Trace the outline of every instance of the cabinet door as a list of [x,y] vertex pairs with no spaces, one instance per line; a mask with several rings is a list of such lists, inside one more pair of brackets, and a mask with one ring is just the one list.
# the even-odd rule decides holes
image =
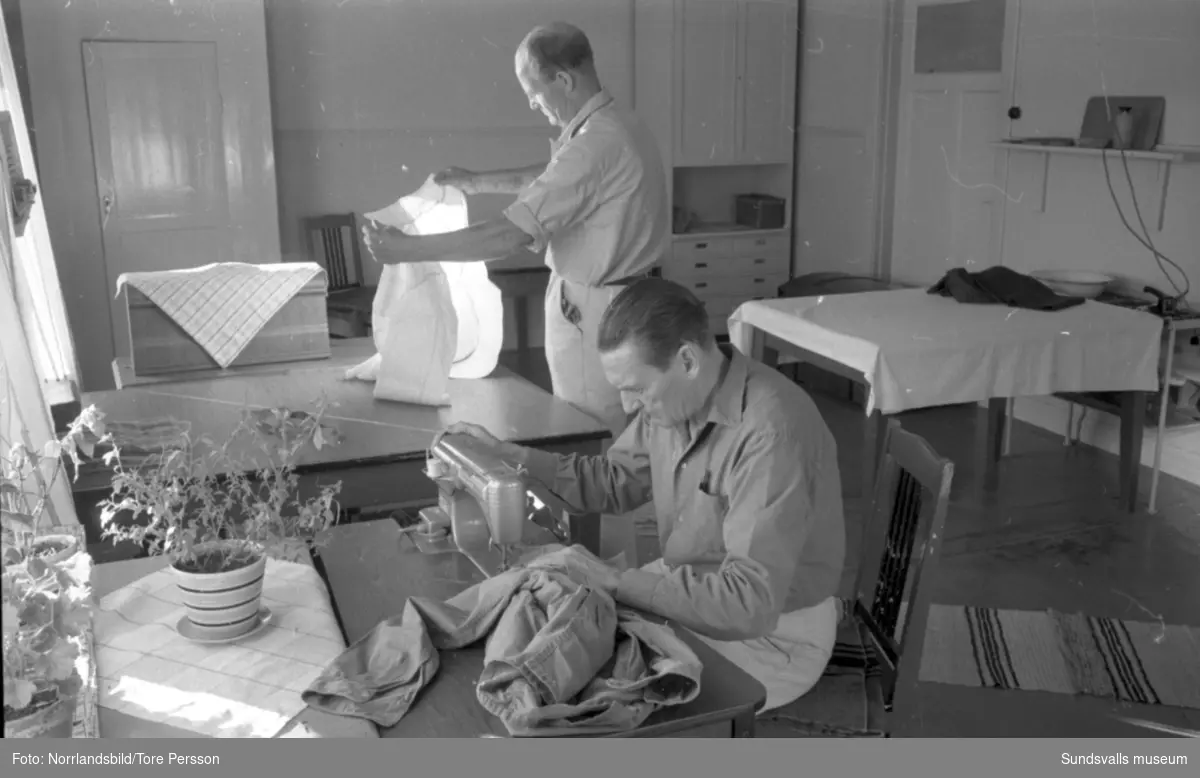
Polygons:
[[736,116],[737,112],[738,30],[739,5],[733,0],[675,0],[676,41],[674,71],[676,101],[674,143],[674,165],[679,166],[705,166],[730,164],[736,161],[737,149]]
[[798,28],[798,3],[794,0],[742,0],[740,4],[739,45],[741,52],[741,67],[739,77],[739,113],[736,161],[745,164],[787,163],[792,159],[795,113]]

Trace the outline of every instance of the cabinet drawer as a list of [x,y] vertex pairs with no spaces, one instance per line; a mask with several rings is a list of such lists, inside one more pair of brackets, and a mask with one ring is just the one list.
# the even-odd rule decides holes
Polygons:
[[677,260],[684,261],[703,261],[719,256],[723,257],[734,253],[736,246],[736,239],[726,238],[698,238],[675,240],[673,244],[672,257]]
[[716,296],[734,298],[775,297],[780,286],[788,280],[787,273],[757,273],[737,276],[713,278],[695,277],[678,281],[703,300]]
[[760,276],[764,274],[788,274],[790,267],[787,253],[759,253],[757,254],[733,255],[726,254],[700,258],[685,258],[674,256],[668,266],[667,271],[668,277],[681,283],[697,280],[751,276]]
[[790,244],[790,236],[785,235],[765,235],[738,237],[734,239],[734,252],[738,255],[756,255],[766,253],[787,255]]

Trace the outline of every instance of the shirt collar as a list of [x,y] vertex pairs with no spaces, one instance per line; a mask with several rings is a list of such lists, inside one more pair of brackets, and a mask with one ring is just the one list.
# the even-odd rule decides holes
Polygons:
[[710,400],[706,421],[729,426],[739,424],[742,420],[744,401],[748,377],[749,367],[747,358],[735,348],[722,345],[719,349],[730,359],[727,369]]
[[611,103],[614,99],[606,89],[602,89],[586,102],[563,130],[556,144],[561,145],[573,137],[592,114]]

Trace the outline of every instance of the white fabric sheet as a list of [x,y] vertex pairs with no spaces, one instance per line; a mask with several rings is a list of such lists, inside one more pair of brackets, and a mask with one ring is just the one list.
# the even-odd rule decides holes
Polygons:
[[742,304],[729,318],[730,341],[742,352],[750,355],[754,328],[861,373],[869,386],[866,413],[876,410],[888,414],[918,408],[985,401],[994,398],[1047,395],[1058,392],[1107,391],[1157,391],[1162,322],[1153,315],[1092,301],[1057,312],[1030,311],[997,305],[965,304],[917,288],[851,294],[755,301]]
[[[503,341],[503,305],[500,290],[489,279],[485,261],[474,262],[408,263],[384,266],[373,303],[372,328],[377,354],[347,371],[346,378],[375,382],[375,398],[427,405],[449,405],[448,382],[450,378],[483,378],[496,368]],[[469,225],[465,195],[458,189],[426,183],[417,191],[366,217],[413,235],[437,234],[461,229]]]

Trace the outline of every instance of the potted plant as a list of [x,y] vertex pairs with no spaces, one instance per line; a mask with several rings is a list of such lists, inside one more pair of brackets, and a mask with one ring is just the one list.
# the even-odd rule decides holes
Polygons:
[[47,563],[42,557],[32,556],[23,563],[5,569],[2,576],[2,607],[5,738],[72,738],[77,696],[83,684],[75,664],[91,617],[91,594],[86,575],[79,573],[67,562]]
[[24,564],[31,558],[39,558],[48,563],[65,560],[79,550],[77,537],[72,534],[44,531],[43,520],[54,486],[64,469],[64,458],[69,458],[75,466],[74,472],[77,476],[83,458],[92,456],[96,448],[110,441],[104,429],[103,414],[93,406],[88,406],[69,426],[59,439],[49,441],[40,451],[32,450],[22,442],[11,443],[0,434],[0,530],[4,541],[3,564],[5,569]]
[[268,556],[293,561],[319,549],[338,518],[337,496],[342,484],[323,485],[312,495],[302,496],[296,467],[299,456],[310,445],[317,449],[339,441],[336,432],[322,424],[323,408],[312,414],[281,409],[246,411],[231,436],[219,445],[209,438],[192,439],[185,431],[183,444],[146,458],[136,468],[123,466],[118,448],[109,453],[113,494],[100,504],[105,537],[141,543],[149,553],[168,555],[186,611],[190,636],[205,641],[235,639],[256,629],[262,620],[261,597]]

